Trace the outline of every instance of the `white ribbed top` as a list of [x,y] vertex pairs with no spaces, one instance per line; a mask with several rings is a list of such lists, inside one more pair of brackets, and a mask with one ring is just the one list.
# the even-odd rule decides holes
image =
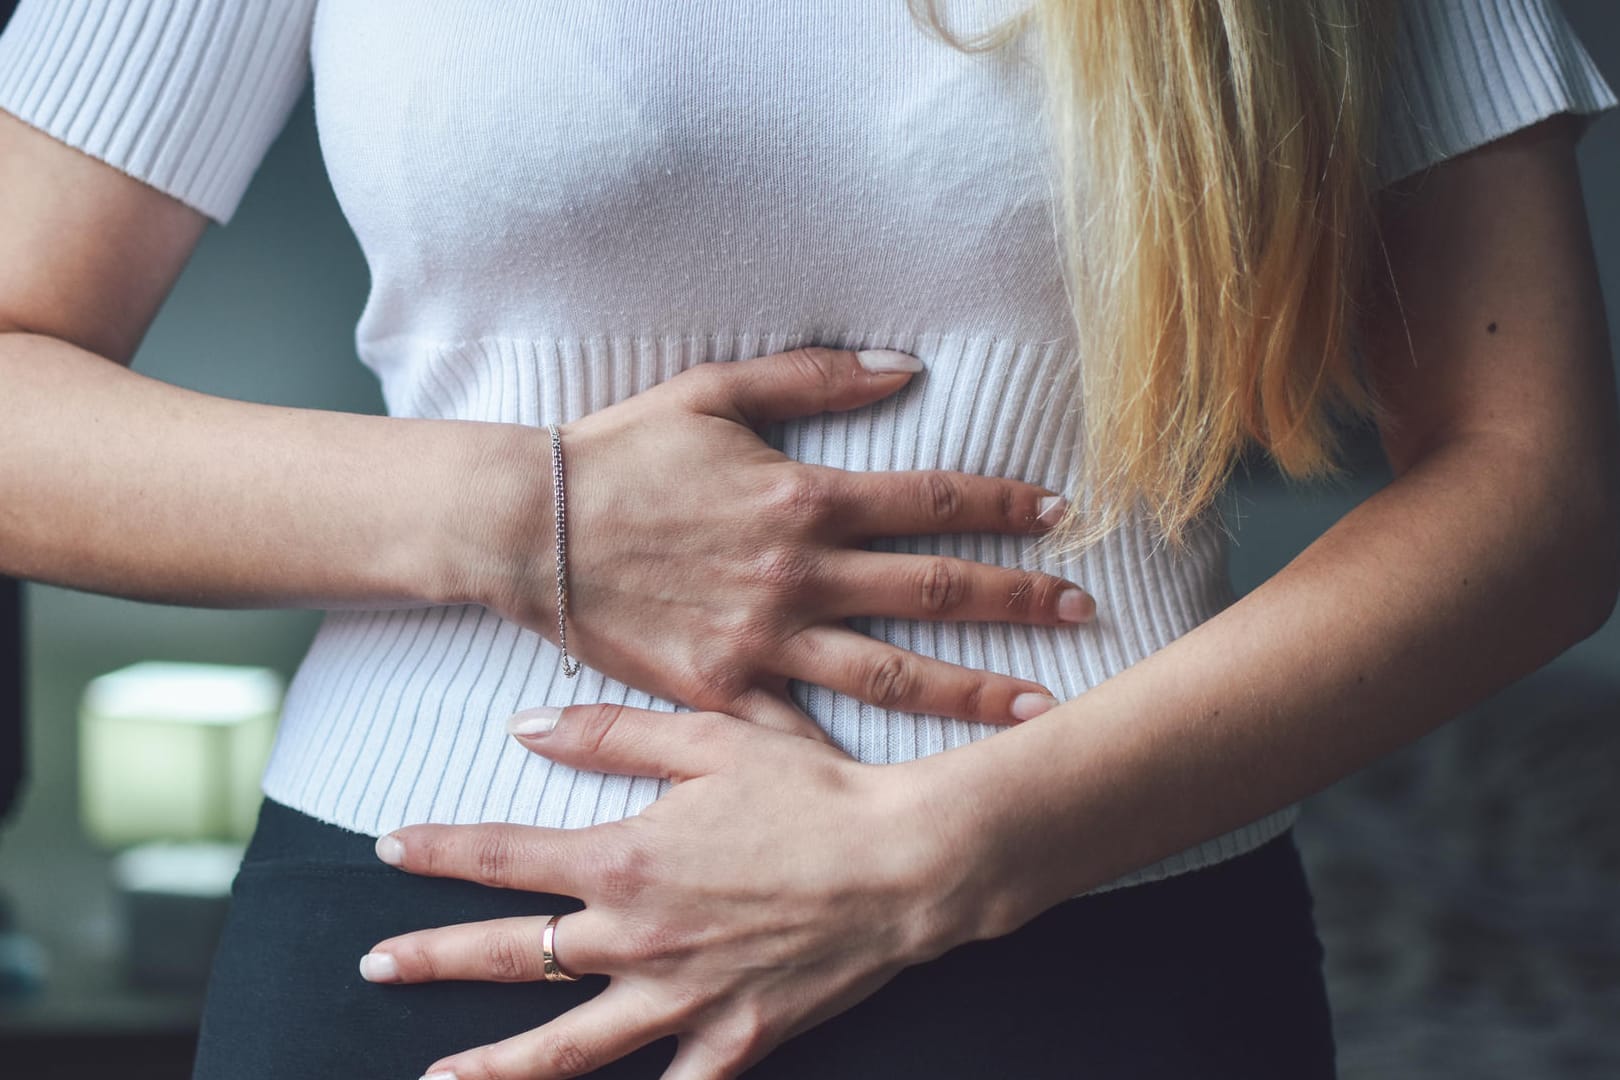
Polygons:
[[[26,0],[0,43],[0,107],[225,221],[313,65],[318,125],[331,181],[369,261],[373,287],[357,331],[358,356],[379,374],[391,413],[541,425],[602,409],[695,364],[769,354],[798,344],[903,348],[927,366],[904,392],[871,408],[779,426],[770,437],[793,458],[848,469],[946,468],[1015,476],[1075,494],[1074,340],[1059,273],[1038,73],[1027,54],[963,56],[919,32],[901,0],[564,2],[540,6],[424,0],[182,0],[176,3]],[[500,820],[574,826],[631,815],[659,794],[660,783],[576,772],[527,753],[504,734],[505,716],[523,706],[604,700],[673,708],[592,671],[565,681],[550,643],[477,607],[330,613],[291,687],[265,787],[271,797],[327,821],[375,834],[409,822]],[[867,620],[867,633],[934,657],[1037,679],[1064,696],[1078,695],[1181,635],[1230,603],[1224,533],[1211,519],[1179,555],[1156,549],[1148,530],[1133,524],[1068,564],[1035,561],[1025,540],[985,536],[917,538],[884,546],[1043,569],[1079,581],[1098,597],[1099,619],[1079,629]],[[1424,0],[1408,4],[1379,168],[1389,181],[1560,111],[1590,114],[1615,102],[1561,16],[1544,0]],[[798,687],[799,702],[847,749],[868,762],[900,762],[990,734],[988,727],[884,711],[814,687]],[[1103,887],[1150,880],[1234,856],[1282,832],[1297,816],[1293,806]],[[1017,0],[954,0],[944,8],[968,31],[1018,10]]]

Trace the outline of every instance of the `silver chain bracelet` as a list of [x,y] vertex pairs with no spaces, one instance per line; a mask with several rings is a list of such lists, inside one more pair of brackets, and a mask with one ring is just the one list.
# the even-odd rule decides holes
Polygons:
[[572,678],[582,669],[580,663],[572,658],[568,652],[566,627],[568,603],[567,566],[566,505],[561,434],[555,423],[548,425],[551,442],[552,456],[556,577],[556,599],[558,634],[562,670],[565,677]]

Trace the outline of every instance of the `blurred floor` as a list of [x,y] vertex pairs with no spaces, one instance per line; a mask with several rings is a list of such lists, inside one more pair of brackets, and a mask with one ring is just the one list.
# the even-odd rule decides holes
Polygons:
[[1546,669],[1425,740],[1310,801],[1301,821],[1301,843],[1318,901],[1345,1078],[1620,1078],[1620,829],[1613,790],[1620,773],[1620,660],[1594,665],[1598,657],[1620,658],[1620,635],[1611,628],[1605,639]]

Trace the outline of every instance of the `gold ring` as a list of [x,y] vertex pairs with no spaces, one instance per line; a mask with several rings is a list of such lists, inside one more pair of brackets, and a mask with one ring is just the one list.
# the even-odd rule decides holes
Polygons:
[[544,979],[549,982],[569,982],[578,981],[578,976],[567,973],[558,963],[554,951],[555,926],[562,915],[554,914],[547,921],[542,931],[541,945]]

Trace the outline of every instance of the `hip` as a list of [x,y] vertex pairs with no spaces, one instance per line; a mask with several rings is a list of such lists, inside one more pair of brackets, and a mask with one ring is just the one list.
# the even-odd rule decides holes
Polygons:
[[[1201,869],[1063,902],[1008,936],[972,944],[905,971],[859,1005],[788,1042],[748,1073],[754,1078],[938,1076],[1256,1078],[1333,1076],[1333,1041],[1310,892],[1290,830],[1245,853]],[[403,876],[376,862],[371,840],[268,802],[233,893],[233,907],[211,980],[195,1080],[242,1080],[309,1074],[353,1078],[414,1076],[437,1057],[533,1028],[602,991],[607,981],[589,977],[577,983],[372,985],[359,978],[356,962],[378,939],[427,926],[579,908],[574,899],[491,889],[461,881]],[[612,1078],[658,1078],[674,1050],[666,1039],[593,1075]]]

